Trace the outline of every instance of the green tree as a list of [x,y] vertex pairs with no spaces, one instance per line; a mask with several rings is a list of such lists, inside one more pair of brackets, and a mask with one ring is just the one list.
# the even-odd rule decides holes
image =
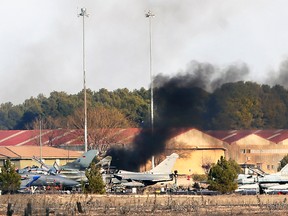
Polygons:
[[287,155],[283,157],[283,158],[280,162],[279,167],[277,169],[279,172],[287,163],[288,165],[288,153]]
[[21,181],[21,176],[16,172],[15,167],[11,162],[9,159],[5,161],[4,166],[1,170],[0,177],[0,181],[1,187],[0,185],[3,194],[9,193],[13,193],[17,191],[20,187]]
[[237,183],[235,180],[237,177],[240,170],[239,164],[238,167],[236,163],[236,162],[232,160],[228,160],[228,162],[222,155],[220,159],[221,160],[218,160],[217,164],[212,167],[209,172],[208,177],[209,189],[218,191],[224,194],[225,193],[234,191],[237,187]]
[[97,166],[93,161],[89,168],[85,173],[88,180],[88,185],[84,190],[85,193],[102,194],[106,193],[105,188],[105,184],[103,181],[103,180],[102,176],[100,172],[100,168],[101,167]]
[[19,106],[15,106],[10,102],[8,102],[0,105],[0,129],[3,130],[7,130],[14,129],[14,128],[17,123],[21,118],[23,114],[22,108]]
[[260,95],[262,90],[260,85],[256,84],[256,83],[240,81],[236,83],[227,83],[223,85],[212,94],[210,98],[210,102],[208,106],[209,111],[211,120],[211,125],[213,129],[249,129],[262,128],[264,123],[263,122],[263,113],[261,109],[261,104],[262,106]]
[[129,119],[135,122],[136,124],[141,125],[143,121],[147,119],[149,115],[149,92],[142,87],[139,91],[135,90],[131,92],[126,88],[121,89],[117,89],[111,92],[105,89],[100,89],[98,92],[94,93],[93,100],[99,105],[104,106],[108,108],[114,108],[118,109],[122,113]]
[[287,125],[287,104],[284,102],[288,100],[287,94],[287,90],[285,95],[282,88],[278,86],[274,86],[272,89],[270,86],[265,85],[261,88],[263,88],[263,93],[261,94],[262,106],[263,116],[264,126],[266,129],[285,128]]

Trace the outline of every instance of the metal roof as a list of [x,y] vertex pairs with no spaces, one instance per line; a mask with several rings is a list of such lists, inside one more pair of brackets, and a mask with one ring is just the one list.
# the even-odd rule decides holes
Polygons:
[[[210,136],[218,139],[230,144],[251,135],[255,135],[275,143],[278,143],[288,139],[288,129],[271,129],[267,130],[217,130],[199,131]],[[58,129],[53,130],[42,130],[41,134],[42,146],[64,146],[83,145],[83,130],[76,130]],[[0,146],[39,146],[40,140],[40,130],[0,130]],[[124,129],[118,128],[113,129],[108,129],[112,131],[108,133],[107,132],[107,136],[113,136],[115,142],[123,144],[128,144],[132,143],[135,137],[142,130],[139,128],[128,128]],[[185,133],[192,130],[199,130],[194,128],[172,128],[169,138],[172,138]]]
[[[41,130],[41,140],[42,146],[68,146],[83,145],[84,141],[83,140],[83,134],[84,134],[83,130],[59,129],[49,130]],[[40,146],[40,130],[0,130],[0,146]],[[140,129],[138,128],[130,128],[126,129],[116,128],[114,129],[109,129],[113,133],[107,133],[107,136],[112,136],[117,142],[125,144],[132,142],[135,136],[139,133]]]
[[288,130],[286,129],[271,129],[267,130],[226,130],[204,131],[204,133],[206,133],[214,137],[226,142],[230,144],[246,137],[252,135],[256,135],[262,138],[270,141],[276,143],[278,143],[288,139]]
[[[10,146],[6,147],[0,147],[0,159],[3,158],[19,158],[23,159],[27,158],[30,159],[34,156],[39,157],[41,152],[40,148],[41,148],[40,146]],[[52,147],[44,146],[42,148],[42,158],[60,158],[58,159],[64,158],[76,158],[80,157],[83,153],[84,152],[78,151],[74,151],[61,149]]]

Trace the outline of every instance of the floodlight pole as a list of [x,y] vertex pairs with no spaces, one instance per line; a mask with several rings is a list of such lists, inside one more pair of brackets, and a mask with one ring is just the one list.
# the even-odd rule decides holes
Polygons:
[[[152,12],[152,11],[149,10],[145,15],[149,20],[149,62],[150,80],[151,85],[150,87],[150,91],[151,97],[150,106],[151,124],[152,141],[150,142],[153,142],[154,128],[154,90],[153,78],[152,63],[152,20],[151,18],[155,16]],[[152,168],[153,170],[155,166],[154,155],[152,157]]]
[[152,63],[152,20],[151,18],[155,16],[150,10],[144,15],[149,19],[149,61],[150,79],[151,85],[150,89],[151,99],[150,106],[151,124],[151,128],[153,134],[154,128],[154,90],[153,78]]
[[87,108],[86,91],[86,76],[85,53],[85,17],[86,17],[90,16],[86,13],[86,8],[81,8],[81,13],[78,15],[83,17],[83,77],[84,95],[84,151],[87,152],[88,148],[88,142],[87,135],[88,137],[87,126]]

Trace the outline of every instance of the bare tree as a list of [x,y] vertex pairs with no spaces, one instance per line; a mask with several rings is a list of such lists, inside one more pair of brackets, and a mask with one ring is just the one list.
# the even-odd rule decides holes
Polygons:
[[210,170],[214,163],[212,161],[209,157],[206,157],[202,159],[202,163],[201,167],[202,167],[206,175],[207,174],[208,174]]
[[41,123],[41,128],[44,129],[57,129],[62,128],[69,129],[69,125],[66,119],[62,117],[54,118],[50,116],[44,116],[37,118],[32,124],[32,128],[35,130],[39,130],[40,126],[40,121]]
[[[114,144],[118,144],[120,131],[125,128],[129,128],[134,126],[132,122],[127,119],[120,111],[114,108],[108,108],[101,106],[96,107],[88,109],[87,116],[88,138],[88,142],[89,148],[96,148],[102,153],[108,149],[110,145]],[[73,127],[77,129],[84,129],[84,117],[82,109],[77,109],[73,115],[68,120],[68,124]]]

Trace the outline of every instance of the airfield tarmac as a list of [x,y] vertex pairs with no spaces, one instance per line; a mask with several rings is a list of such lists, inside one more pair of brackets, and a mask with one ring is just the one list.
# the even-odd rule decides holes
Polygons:
[[9,202],[14,215],[24,215],[24,211],[30,208],[32,215],[109,215],[198,215],[271,215],[275,216],[288,214],[287,195],[264,195],[248,196],[231,194],[231,195],[204,196],[194,195],[158,195],[154,194],[146,195],[96,195],[74,194],[67,195],[59,194],[27,194],[23,195],[17,194],[15,195],[4,195],[0,196],[0,215],[7,215],[8,204]]

